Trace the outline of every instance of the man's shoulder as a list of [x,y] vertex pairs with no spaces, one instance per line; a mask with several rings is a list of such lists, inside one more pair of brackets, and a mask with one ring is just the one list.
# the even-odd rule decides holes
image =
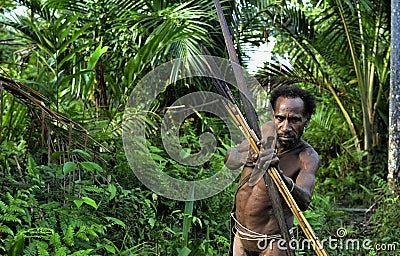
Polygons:
[[269,121],[268,121],[262,124],[261,127],[268,126],[274,126],[275,125],[273,121],[271,120]]
[[318,154],[317,152],[311,145],[304,141],[301,141],[304,143],[304,147],[299,153],[299,157],[304,160],[311,160],[311,159],[315,161],[316,160],[319,162],[320,159]]
[[260,128],[264,138],[265,134],[269,134],[274,131],[275,131],[275,125],[273,121],[267,121],[266,123],[262,124]]
[[303,140],[301,138],[301,142],[304,146],[303,145],[303,150],[300,152],[305,152],[314,154],[318,155],[317,151],[312,147],[314,146],[312,146]]

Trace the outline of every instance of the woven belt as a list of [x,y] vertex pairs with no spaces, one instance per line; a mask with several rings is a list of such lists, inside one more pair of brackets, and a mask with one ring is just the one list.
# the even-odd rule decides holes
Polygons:
[[235,235],[237,234],[240,239],[252,241],[258,241],[262,240],[266,241],[272,239],[277,239],[283,237],[279,234],[271,235],[262,234],[251,230],[247,228],[243,225],[235,218],[234,213],[231,213],[231,216],[235,223],[234,227],[232,227],[232,231]]

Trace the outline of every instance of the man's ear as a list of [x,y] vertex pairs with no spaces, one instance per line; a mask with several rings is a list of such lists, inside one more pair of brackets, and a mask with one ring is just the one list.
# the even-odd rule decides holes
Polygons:
[[310,115],[307,115],[306,117],[305,126],[306,128],[309,124],[310,120]]

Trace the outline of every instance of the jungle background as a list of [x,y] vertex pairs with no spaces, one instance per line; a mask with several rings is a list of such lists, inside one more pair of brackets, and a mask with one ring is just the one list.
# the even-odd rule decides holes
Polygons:
[[[182,57],[201,54],[200,45],[207,47],[213,56],[228,58],[213,2],[208,0],[187,1],[169,0],[1,0],[0,5],[0,249],[0,255],[225,255],[229,246],[229,218],[237,182],[233,183],[216,196],[193,202],[179,202],[159,196],[147,188],[137,179],[125,156],[122,139],[123,113],[130,94],[140,79],[160,64]],[[294,84],[312,91],[318,100],[317,110],[303,137],[320,153],[321,163],[310,209],[304,213],[320,239],[337,236],[337,230],[345,228],[347,239],[372,240],[371,248],[347,249],[340,245],[328,249],[329,255],[398,255],[400,248],[399,198],[387,185],[389,77],[390,73],[390,2],[381,0],[267,1],[258,0],[238,1],[225,0],[222,4],[242,65],[246,67],[248,60],[245,48],[274,41],[272,58],[254,75],[267,91],[283,84]],[[183,166],[171,159],[163,148],[159,128],[166,109],[178,98],[190,92],[214,90],[210,84],[194,79],[190,81],[178,81],[168,86],[154,101],[146,120],[146,140],[153,159],[162,170],[172,176],[185,180],[203,179],[222,166],[225,153],[230,146],[224,123],[217,117],[203,113],[189,116],[182,125],[180,141],[187,152],[197,152],[200,148],[198,137],[209,130],[218,138],[217,150],[210,161],[201,166]],[[313,255],[311,250],[301,250],[298,255]],[[296,233],[297,238],[304,237],[299,228]]]

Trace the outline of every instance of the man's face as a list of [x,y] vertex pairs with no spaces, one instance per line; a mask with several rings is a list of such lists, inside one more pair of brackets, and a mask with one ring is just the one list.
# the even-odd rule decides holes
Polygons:
[[273,110],[273,118],[276,126],[278,147],[285,149],[289,149],[295,146],[301,137],[303,133],[304,127],[308,125],[309,117],[304,116],[304,103],[302,99],[298,98],[287,98],[279,97],[276,102],[276,107],[274,112]]

